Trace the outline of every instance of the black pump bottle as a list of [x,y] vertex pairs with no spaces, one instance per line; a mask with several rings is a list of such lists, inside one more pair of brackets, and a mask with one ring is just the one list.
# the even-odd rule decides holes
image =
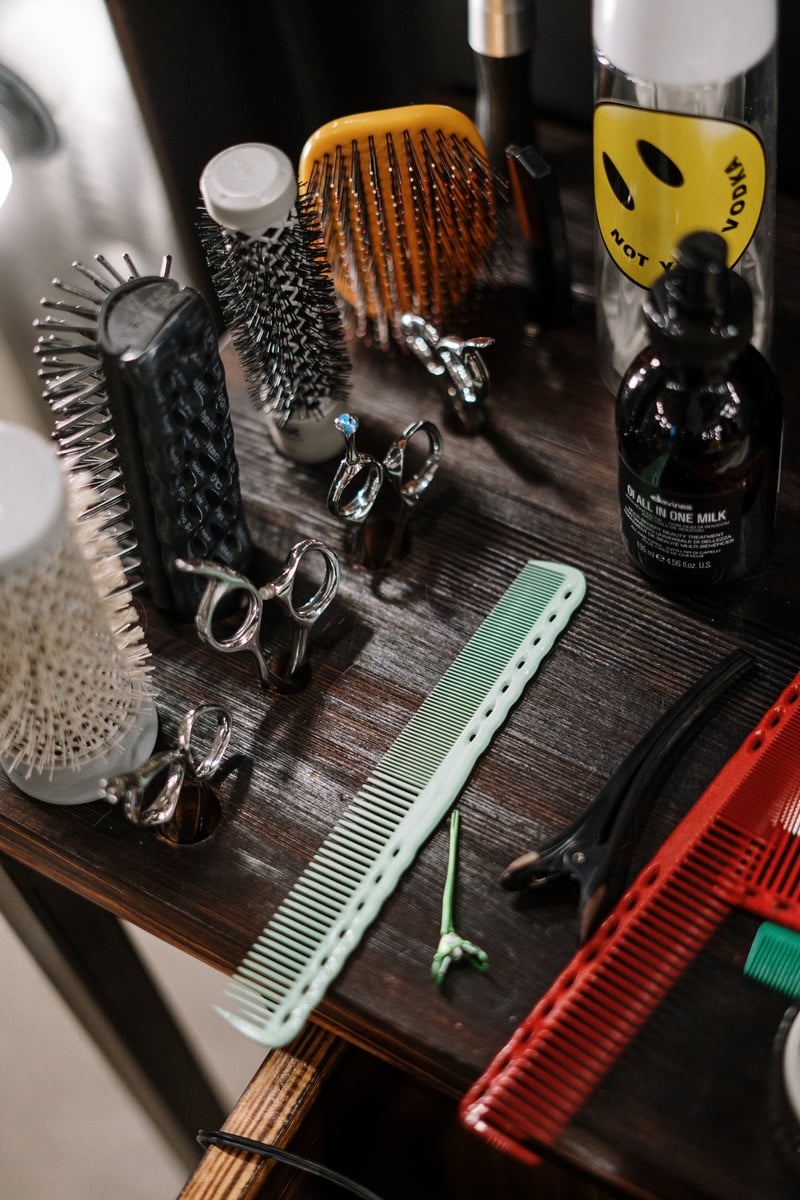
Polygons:
[[726,244],[718,234],[699,232],[682,239],[674,266],[653,285],[643,307],[650,342],[624,374],[617,396],[616,419],[619,459],[619,494],[623,540],[632,559],[649,578],[664,585],[683,589],[727,585],[751,573],[763,559],[771,540],[779,478],[783,417],[779,386],[767,362],[751,344],[752,300],[748,284],[726,267]]

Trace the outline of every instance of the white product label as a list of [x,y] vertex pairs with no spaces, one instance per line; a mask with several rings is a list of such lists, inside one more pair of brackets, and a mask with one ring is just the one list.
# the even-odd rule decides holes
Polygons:
[[717,575],[735,562],[742,513],[742,496],[736,491],[718,492],[711,496],[694,497],[671,494],[643,482],[620,459],[620,505],[624,535],[640,559],[663,571]]

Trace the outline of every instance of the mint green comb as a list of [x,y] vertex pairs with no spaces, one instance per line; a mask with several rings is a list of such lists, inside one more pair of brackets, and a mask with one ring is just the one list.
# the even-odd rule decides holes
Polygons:
[[744,968],[745,974],[791,997],[800,997],[800,934],[770,921],[764,921],[760,925],[752,943]]
[[422,845],[457,798],[475,764],[584,598],[586,585],[582,572],[559,563],[529,560],[408,723],[344,813],[235,972],[226,996],[238,1005],[238,1011],[217,1010],[242,1032],[269,1047],[282,1046],[298,1033]]

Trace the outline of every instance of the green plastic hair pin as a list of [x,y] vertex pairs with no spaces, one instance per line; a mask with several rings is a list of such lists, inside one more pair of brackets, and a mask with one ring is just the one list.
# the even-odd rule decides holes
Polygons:
[[456,932],[453,920],[459,822],[459,813],[455,809],[451,815],[447,874],[443,891],[440,939],[432,964],[432,973],[437,983],[441,985],[451,964],[468,961],[479,971],[484,972],[488,969],[488,957],[486,952]]

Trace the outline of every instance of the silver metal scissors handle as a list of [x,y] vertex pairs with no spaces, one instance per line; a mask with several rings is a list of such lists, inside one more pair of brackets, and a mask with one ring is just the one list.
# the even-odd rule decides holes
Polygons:
[[[288,661],[280,672],[281,678],[287,681],[294,679],[307,662],[310,629],[332,602],[338,588],[340,575],[338,558],[323,542],[312,539],[305,539],[291,548],[279,577],[259,590],[265,600],[275,598],[285,606],[296,626]],[[325,567],[324,578],[314,593],[306,600],[296,605],[294,598],[294,588],[301,561],[306,555],[317,552],[321,557]],[[276,673],[270,669],[270,677]]]
[[[232,725],[230,713],[223,707],[204,702],[186,713],[178,732],[176,749],[155,754],[144,763],[130,772],[100,781],[101,798],[113,805],[121,803],[124,815],[132,824],[146,828],[167,826],[175,816],[185,778],[198,782],[212,777],[221,765],[230,740]],[[198,719],[210,715],[215,717],[216,727],[211,743],[205,754],[198,758],[193,742],[195,725]],[[147,791],[163,775],[164,780],[154,798],[148,802]]]
[[[360,423],[354,414],[344,413],[335,418],[335,426],[345,439],[345,454],[338,467],[329,491],[327,500],[329,511],[338,518],[357,525],[364,521],[374,505],[383,484],[384,472],[382,464],[372,456],[358,451],[355,445],[355,437]],[[360,487],[346,502],[344,496],[362,475],[363,481]]]
[[[400,437],[392,444],[383,460],[383,466],[385,473],[405,505],[413,507],[424,497],[438,470],[442,454],[442,441],[438,428],[429,420],[421,420],[409,426]],[[421,432],[428,436],[429,452],[419,470],[411,477],[404,479],[406,450],[413,438]]]
[[[362,524],[372,509],[384,482],[387,478],[405,506],[411,508],[419,502],[428,489],[439,467],[442,454],[441,434],[433,423],[425,420],[416,422],[406,428],[403,433],[390,447],[382,460],[358,451],[354,442],[359,425],[358,418],[346,412],[335,419],[335,425],[345,440],[345,455],[340,463],[328,493],[328,509],[335,517],[352,524]],[[420,469],[412,476],[405,478],[406,452],[410,442],[419,432],[427,435],[429,446],[428,453]],[[365,481],[349,500],[344,497],[361,475]]]
[[[244,576],[230,568],[219,565],[209,560],[185,560],[180,558],[175,560],[176,567],[186,573],[203,577],[208,581],[199,603],[195,618],[195,625],[200,639],[217,651],[231,654],[249,651],[256,659],[262,680],[267,678],[268,667],[261,647],[261,626],[264,601],[260,591]],[[244,593],[248,608],[235,631],[229,637],[218,637],[214,630],[214,623],[218,607],[235,592]]]
[[[276,674],[264,657],[262,633],[264,603],[276,599],[288,612],[296,627],[286,667],[280,671],[280,678],[286,681],[294,678],[307,661],[310,629],[330,604],[337,592],[340,576],[338,558],[324,543],[313,539],[304,539],[293,546],[275,579],[258,588],[248,579],[232,569],[207,560],[175,560],[179,569],[205,578],[207,583],[195,617],[196,629],[202,641],[222,653],[250,652],[255,657],[262,681],[275,680]],[[300,565],[306,554],[319,553],[325,568],[324,578],[312,595],[300,603],[296,603],[294,591]],[[218,637],[213,628],[219,605],[236,592],[244,593],[247,608],[238,626],[229,636]]]

